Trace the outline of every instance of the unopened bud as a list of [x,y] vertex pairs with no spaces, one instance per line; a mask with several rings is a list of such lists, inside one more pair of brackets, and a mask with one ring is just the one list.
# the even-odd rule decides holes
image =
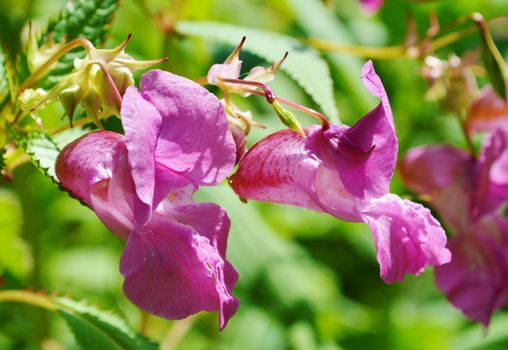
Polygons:
[[271,105],[277,114],[282,123],[292,130],[296,131],[296,132],[305,137],[305,134],[300,124],[294,115],[294,114],[289,111],[282,106],[279,102],[275,101],[273,101]]
[[80,85],[73,85],[68,88],[64,89],[59,95],[59,100],[63,107],[71,122],[72,123],[73,116],[76,109],[81,100],[82,95],[82,91]]

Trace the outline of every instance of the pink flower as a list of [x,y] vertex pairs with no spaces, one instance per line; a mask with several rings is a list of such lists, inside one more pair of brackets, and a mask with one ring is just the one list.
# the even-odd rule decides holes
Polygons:
[[469,109],[466,124],[467,129],[469,133],[478,132],[489,132],[494,130],[499,127],[508,127],[508,102],[499,97],[493,89],[491,85],[487,85],[472,103]]
[[241,160],[238,171],[232,178],[232,187],[238,195],[245,198],[288,204],[328,213],[343,220],[367,223],[373,231],[382,278],[389,283],[402,280],[405,273],[420,274],[427,265],[440,265],[450,260],[450,252],[445,248],[446,237],[442,228],[425,207],[389,193],[389,184],[394,171],[397,154],[397,143],[391,109],[383,86],[370,61],[363,68],[362,77],[364,84],[370,92],[381,99],[381,103],[351,128],[334,124],[327,128],[315,125],[305,130],[307,138],[290,130],[279,131],[256,143]]
[[57,159],[56,172],[63,187],[92,208],[104,224],[114,233],[127,241],[120,263],[120,271],[125,277],[124,292],[131,301],[144,310],[169,319],[180,319],[200,311],[220,311],[220,324],[221,330],[238,307],[238,300],[230,294],[238,275],[225,256],[230,222],[224,209],[214,203],[195,203],[191,197],[200,185],[211,186],[223,181],[232,168],[235,160],[235,147],[222,106],[215,96],[190,80],[162,71],[152,71],[141,77],[140,92],[130,86],[124,96],[121,113],[125,136],[107,131],[93,132],[67,146]]
[[436,268],[436,283],[452,304],[463,312],[466,316],[487,326],[494,311],[508,303],[508,220],[503,217],[501,211],[502,205],[508,201],[508,131],[498,128],[485,142],[478,160],[473,159],[466,151],[450,146],[440,145],[414,148],[408,153],[399,167],[403,179],[409,188],[425,197],[439,213],[455,235],[448,246],[452,253],[452,262]]

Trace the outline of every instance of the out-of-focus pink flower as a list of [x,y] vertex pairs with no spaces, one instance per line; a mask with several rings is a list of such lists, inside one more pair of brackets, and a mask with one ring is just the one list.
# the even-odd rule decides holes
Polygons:
[[218,99],[193,81],[162,71],[152,71],[141,77],[140,92],[131,86],[124,96],[121,113],[125,136],[107,131],[93,132],[67,146],[57,158],[56,172],[62,186],[91,207],[107,227],[114,233],[127,241],[120,263],[120,271],[125,277],[124,292],[131,301],[144,310],[169,319],[180,319],[203,310],[220,312],[220,324],[221,330],[238,307],[238,300],[230,294],[238,275],[226,258],[226,248],[230,222],[224,209],[213,203],[195,203],[191,197],[200,185],[215,185],[223,180],[232,169],[235,159],[235,145],[227,125],[226,116]]
[[384,0],[360,0],[362,6],[365,10],[366,11],[370,13],[374,13],[374,12],[378,11],[383,4]]
[[508,128],[508,101],[504,101],[493,89],[491,85],[487,85],[481,92],[478,97],[474,100],[469,109],[466,124],[468,132],[489,132],[499,127],[503,127]]
[[238,195],[244,198],[288,204],[328,213],[343,220],[367,223],[373,231],[382,278],[389,283],[402,280],[405,273],[420,274],[427,265],[440,265],[450,261],[450,252],[445,248],[446,238],[444,231],[427,209],[422,206],[389,193],[389,186],[396,162],[397,144],[391,109],[383,86],[370,61],[363,67],[362,78],[365,85],[370,92],[381,99],[381,103],[352,127],[333,125],[327,128],[316,125],[305,130],[307,138],[291,130],[279,131],[256,143],[241,160],[238,171],[231,179],[232,187]]
[[452,262],[436,268],[436,283],[453,305],[461,310],[466,316],[487,326],[494,311],[508,303],[508,222],[501,213],[502,207],[508,200],[508,132],[503,129],[496,129],[486,140],[477,160],[463,150],[450,146],[443,145],[419,147],[410,150],[401,163],[400,170],[403,179],[410,189],[426,198],[438,212],[456,236],[450,240],[448,246],[452,253]]

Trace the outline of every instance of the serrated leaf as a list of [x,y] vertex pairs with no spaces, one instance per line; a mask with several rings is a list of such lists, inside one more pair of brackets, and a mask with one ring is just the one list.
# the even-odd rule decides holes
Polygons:
[[29,155],[32,161],[44,174],[52,179],[56,184],[58,181],[56,177],[54,168],[56,159],[60,151],[58,147],[49,135],[41,131],[32,131],[30,132],[11,132],[11,135],[19,146],[23,148],[25,152]]
[[252,53],[272,63],[278,61],[286,51],[290,54],[280,69],[284,71],[300,85],[322,109],[329,118],[338,121],[338,112],[335,104],[333,92],[333,85],[328,66],[316,50],[302,44],[296,39],[276,33],[216,22],[180,21],[175,28],[177,32],[184,35],[195,36],[213,40],[233,46],[237,45],[243,36],[248,37],[243,49]]
[[88,130],[84,128],[72,128],[56,135],[52,137],[42,131],[38,131],[22,132],[11,130],[10,134],[19,146],[23,148],[25,152],[29,155],[33,163],[47,176],[51,178],[53,182],[58,183],[58,180],[55,173],[55,162],[61,150],[66,145],[81,136],[88,132]]
[[42,308],[51,311],[55,311],[64,318],[74,335],[79,346],[85,350],[91,349],[96,350],[155,350],[159,347],[153,342],[136,332],[120,317],[110,312],[100,310],[94,306],[82,302],[78,302],[66,297],[49,296],[44,294],[18,290],[2,290],[0,293],[0,302],[18,302]]
[[[293,11],[297,21],[308,36],[315,38],[323,39],[342,44],[354,44],[352,37],[348,30],[334,14],[325,5],[323,1],[319,0],[290,0],[289,3]],[[368,111],[370,106],[374,105],[375,101],[372,97],[366,90],[363,85],[360,78],[360,74],[362,66],[362,61],[355,57],[348,55],[336,53],[327,53],[323,55],[328,59],[333,72],[340,78],[340,87],[354,103],[356,108],[360,110]]]
[[[51,36],[52,40],[56,42],[69,41],[82,36],[92,42],[96,46],[103,44],[106,38],[114,14],[118,7],[119,0],[78,0],[68,2],[66,8],[56,17],[49,21],[46,29],[39,40],[40,45]],[[51,72],[44,80],[41,84],[44,88],[49,88],[55,85],[62,77],[70,72],[73,68],[74,59],[84,55],[84,49],[78,49],[70,52],[63,57],[55,66]]]
[[28,246],[21,237],[21,227],[23,220],[21,206],[17,198],[10,193],[4,190],[0,190],[0,275],[3,269],[6,269],[15,276],[19,278],[25,278],[32,265],[32,260]]
[[102,311],[93,306],[82,303],[78,303],[68,298],[55,298],[54,300],[58,307],[59,314],[64,318],[71,329],[75,337],[77,342],[83,349],[106,350],[114,349],[123,350],[153,350],[158,349],[156,345],[130,328],[124,320],[117,316],[111,313]]

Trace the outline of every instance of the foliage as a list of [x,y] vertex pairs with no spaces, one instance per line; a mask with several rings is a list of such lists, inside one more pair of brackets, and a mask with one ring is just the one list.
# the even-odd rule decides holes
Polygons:
[[[100,45],[104,43],[108,34],[114,14],[118,7],[119,0],[80,0],[76,1],[68,2],[64,10],[60,12],[57,16],[50,19],[45,29],[41,34],[38,41],[40,46],[49,40],[56,42],[60,42],[64,40],[68,42],[79,37],[86,38],[95,45]],[[83,50],[78,49],[68,53],[58,62],[51,72],[41,84],[45,87],[52,87],[74,68],[73,63],[76,58],[83,56]]]

